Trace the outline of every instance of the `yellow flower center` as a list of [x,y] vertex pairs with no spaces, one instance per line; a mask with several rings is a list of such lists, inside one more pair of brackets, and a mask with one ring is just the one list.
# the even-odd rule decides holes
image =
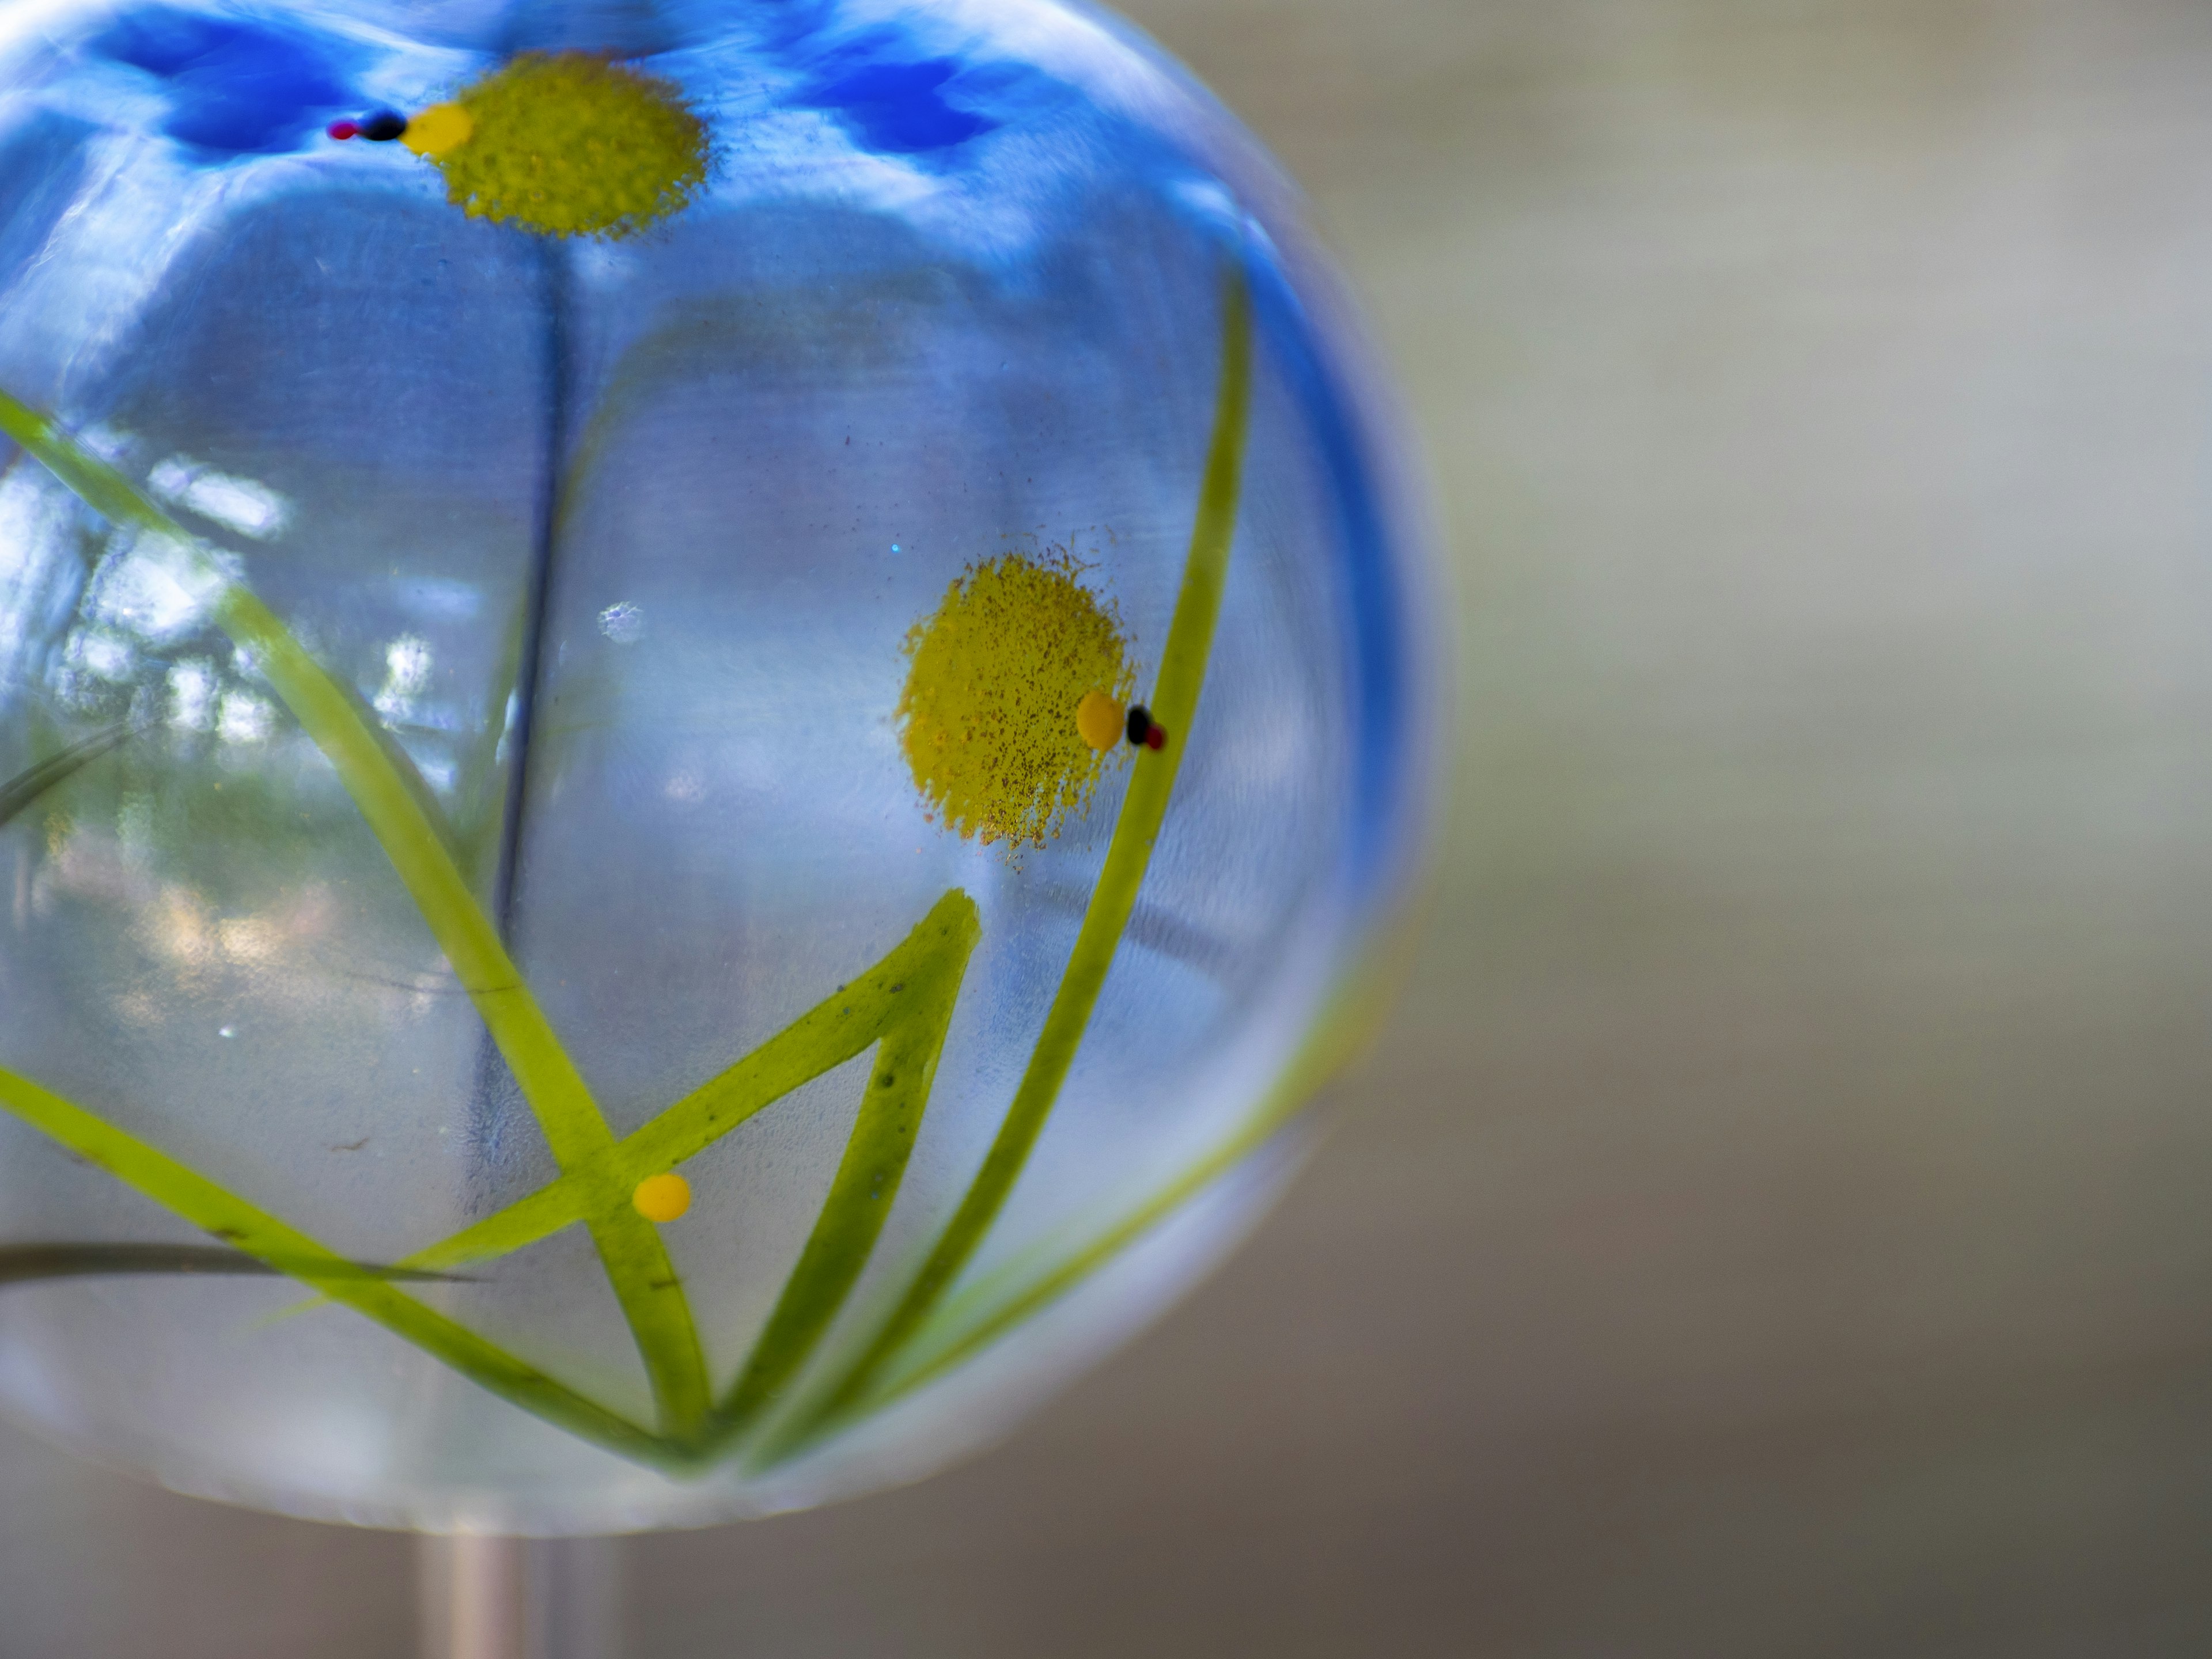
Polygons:
[[1118,618],[1076,580],[1073,560],[1042,562],[1008,555],[971,568],[951,584],[937,611],[909,631],[905,647],[912,665],[897,709],[902,746],[919,788],[931,807],[962,836],[1041,845],[1092,797],[1103,755],[1084,723],[1087,699],[1126,702],[1134,687]]
[[427,108],[411,121],[402,142],[443,171],[450,200],[472,216],[516,223],[543,234],[623,238],[657,223],[690,204],[705,183],[709,157],[707,130],[672,82],[589,53],[524,54],[464,90],[453,102]]

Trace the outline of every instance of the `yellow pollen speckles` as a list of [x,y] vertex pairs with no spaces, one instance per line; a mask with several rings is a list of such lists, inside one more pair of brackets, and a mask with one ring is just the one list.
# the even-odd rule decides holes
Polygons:
[[1133,691],[1133,676],[1116,617],[1076,580],[1073,560],[1044,562],[1010,555],[972,568],[951,584],[937,611],[910,630],[905,644],[911,667],[897,710],[902,747],[925,800],[962,836],[1041,845],[1092,797],[1103,757],[1071,716],[1091,693],[1124,702]]
[[412,121],[404,140],[445,173],[450,200],[474,217],[514,223],[548,235],[624,238],[659,222],[690,204],[706,182],[709,155],[707,130],[673,83],[592,54],[524,54],[462,91],[453,102],[428,109]]
[[1126,735],[1126,712],[1121,703],[1104,692],[1095,689],[1085,693],[1075,709],[1077,728],[1086,743],[1095,750],[1110,750]]
[[633,1206],[648,1221],[662,1224],[678,1220],[687,1212],[692,1198],[689,1183],[683,1176],[671,1172],[652,1176],[639,1182],[632,1195]]
[[475,122],[466,109],[458,103],[444,103],[427,108],[410,118],[400,142],[416,155],[430,157],[443,156],[459,148],[473,136]]

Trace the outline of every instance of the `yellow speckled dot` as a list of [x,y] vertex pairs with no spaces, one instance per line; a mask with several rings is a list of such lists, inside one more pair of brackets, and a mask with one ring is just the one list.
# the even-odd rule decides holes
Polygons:
[[691,1194],[688,1182],[681,1176],[670,1172],[652,1176],[639,1182],[631,1197],[634,1206],[646,1219],[657,1224],[671,1223],[684,1217],[690,1206]]
[[1092,796],[1103,756],[1070,715],[1091,693],[1124,702],[1133,691],[1133,676],[1116,617],[1076,580],[1073,560],[1040,562],[1010,555],[973,568],[951,583],[937,611],[909,631],[905,646],[912,665],[897,710],[902,750],[926,802],[962,836],[1041,845]]
[[[589,53],[525,54],[411,122],[406,141],[445,173],[450,200],[472,216],[516,224],[547,235],[623,238],[654,225],[689,204],[706,182],[708,161],[708,131],[672,82]],[[413,128],[425,122],[431,130],[418,148]]]

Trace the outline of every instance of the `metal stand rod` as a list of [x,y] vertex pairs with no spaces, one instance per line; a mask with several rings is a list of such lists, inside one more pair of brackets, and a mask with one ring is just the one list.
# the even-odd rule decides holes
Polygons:
[[417,1547],[422,1659],[623,1659],[626,1649],[622,1632],[620,1562],[615,1541],[604,1539],[532,1540],[466,1534],[420,1539]]

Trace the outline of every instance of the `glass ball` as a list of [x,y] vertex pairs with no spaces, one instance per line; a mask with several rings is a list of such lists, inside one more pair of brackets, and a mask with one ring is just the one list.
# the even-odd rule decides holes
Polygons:
[[1279,175],[1191,79],[1118,22],[1053,0],[140,5],[20,5],[0,22],[0,1403],[58,1439],[185,1490],[312,1516],[437,1529],[592,1532],[705,1522],[810,1504],[921,1474],[983,1441],[1161,1307],[1247,1227],[1296,1158],[1295,1108],[1364,1025],[1424,825],[1434,760],[1435,645],[1404,445],[1364,345]]

